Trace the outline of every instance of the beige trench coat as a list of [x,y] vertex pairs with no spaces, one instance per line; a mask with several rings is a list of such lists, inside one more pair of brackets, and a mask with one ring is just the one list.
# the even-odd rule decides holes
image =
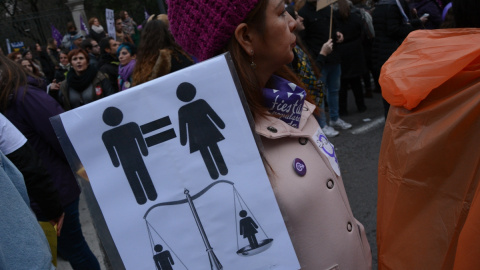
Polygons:
[[[300,263],[303,270],[325,270],[329,269],[356,270],[371,269],[371,251],[363,226],[353,216],[341,177],[336,175],[326,156],[322,153],[312,137],[319,128],[318,124],[312,113],[316,107],[306,101],[299,128],[297,129],[274,117],[257,117],[255,127],[256,131],[261,137],[264,157],[273,171],[268,173],[274,192]],[[296,158],[301,159],[305,164],[307,170],[305,176],[299,176],[294,169],[293,162]]]

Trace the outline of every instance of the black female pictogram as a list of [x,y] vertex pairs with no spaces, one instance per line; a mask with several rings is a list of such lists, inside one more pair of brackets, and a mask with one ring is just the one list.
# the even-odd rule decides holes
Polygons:
[[201,99],[191,102],[194,98],[196,94],[196,88],[190,83],[184,82],[179,85],[177,89],[177,96],[179,100],[190,103],[181,107],[178,112],[179,116],[180,142],[184,147],[188,139],[191,154],[199,150],[207,168],[211,178],[215,180],[219,177],[219,173],[226,176],[228,170],[217,143],[225,139],[218,129],[225,129],[225,124],[222,120],[206,101]]
[[258,226],[255,222],[251,217],[247,217],[247,212],[246,210],[242,210],[239,212],[239,216],[243,219],[240,220],[240,235],[243,235],[243,238],[248,238],[249,244],[251,249],[256,249],[259,245],[255,235],[259,232],[257,230]]

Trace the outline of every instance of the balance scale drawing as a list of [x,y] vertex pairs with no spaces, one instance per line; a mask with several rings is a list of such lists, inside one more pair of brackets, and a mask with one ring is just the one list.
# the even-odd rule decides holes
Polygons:
[[[181,263],[184,269],[189,269],[182,261],[164,239],[148,219],[148,216],[151,211],[159,207],[187,204],[189,206],[205,246],[210,264],[211,270],[220,270],[224,268],[215,254],[213,248],[210,243],[201,221],[200,217],[194,205],[194,201],[202,196],[213,187],[219,184],[228,184],[232,186],[234,202],[235,221],[236,231],[237,249],[236,254],[243,257],[256,255],[270,248],[273,243],[273,239],[268,236],[243,199],[236,189],[233,182],[226,180],[217,180],[192,196],[187,188],[184,190],[185,198],[180,200],[164,202],[153,205],[147,210],[144,216],[151,247],[153,251],[158,252],[153,256],[157,269],[162,270],[168,270],[173,269],[172,266],[177,260]],[[240,247],[239,240],[239,235],[243,235],[243,238],[248,238],[249,245]],[[263,237],[261,241],[257,241],[256,234],[258,233],[257,228],[261,229]],[[163,247],[159,242],[154,239],[157,237],[170,249],[164,251]],[[173,253],[176,259],[174,260],[170,253]],[[237,215],[237,209],[240,210]],[[240,216],[240,221],[237,220]]]

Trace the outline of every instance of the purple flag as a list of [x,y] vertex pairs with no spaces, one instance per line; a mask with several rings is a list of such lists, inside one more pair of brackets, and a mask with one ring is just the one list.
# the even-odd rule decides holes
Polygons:
[[85,32],[86,35],[89,35],[89,33],[88,29],[85,24],[81,15],[80,16],[80,20],[81,30]]
[[57,42],[57,46],[61,46],[61,44],[63,37],[59,31],[55,28],[53,24],[51,24],[51,26],[52,38],[56,40]]
[[145,6],[144,9],[145,21],[146,19],[147,21],[150,16],[146,10]]

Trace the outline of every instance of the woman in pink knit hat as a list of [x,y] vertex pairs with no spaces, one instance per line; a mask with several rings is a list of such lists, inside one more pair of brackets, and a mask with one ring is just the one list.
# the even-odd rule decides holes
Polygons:
[[350,208],[333,145],[328,140],[314,117],[315,106],[306,100],[307,94],[301,87],[301,83],[286,65],[293,60],[293,48],[297,45],[294,33],[296,22],[285,10],[284,0],[169,0],[169,16],[171,31],[179,45],[188,52],[202,61],[224,52],[230,52],[250,109],[255,119],[255,132],[260,135],[263,146],[262,153],[273,189],[302,269],[312,270],[333,269],[371,269],[371,252],[363,227],[354,217]]

